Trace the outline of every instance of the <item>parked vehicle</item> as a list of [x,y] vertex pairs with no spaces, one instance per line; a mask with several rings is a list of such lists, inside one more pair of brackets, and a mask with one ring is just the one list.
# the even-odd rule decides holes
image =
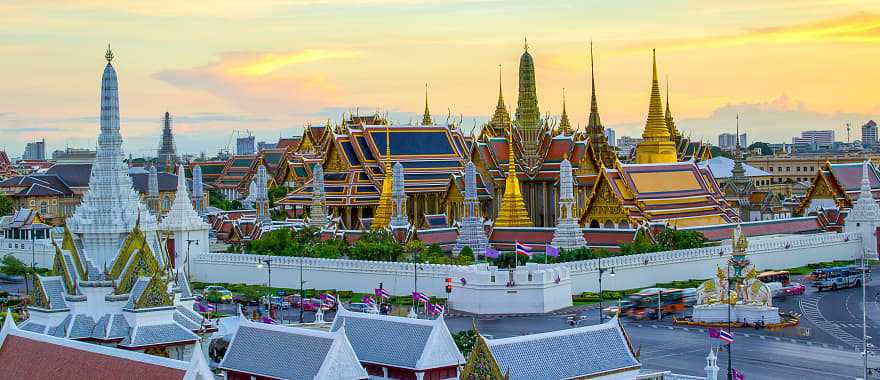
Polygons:
[[814,271],[811,276],[814,279],[812,284],[818,291],[829,290],[837,290],[842,288],[855,287],[860,287],[862,283],[862,269],[855,267],[835,267],[819,269]]
[[316,299],[306,299],[301,303],[303,311],[317,311],[319,307],[321,307],[322,304],[320,300]]
[[259,305],[259,300],[250,298],[243,295],[238,295],[234,296],[234,302],[240,304],[244,306],[255,306]]
[[790,282],[788,286],[783,286],[781,289],[787,296],[802,295],[805,293],[805,285],[797,282]]
[[350,303],[348,307],[348,309],[353,311],[360,312],[366,312],[369,310],[369,306],[367,304],[363,303]]
[[273,307],[276,308],[284,309],[288,309],[292,306],[289,302],[278,296],[276,296],[271,298],[271,302]]
[[680,313],[684,311],[686,307],[685,302],[685,291],[681,289],[667,289],[651,288],[637,294],[629,295],[626,303],[621,303],[622,314],[632,318],[640,319],[645,318],[656,318],[658,309],[664,314],[675,313]]
[[233,296],[231,292],[225,288],[221,286],[209,286],[205,288],[204,295],[204,299],[209,302],[218,303],[229,303],[233,302]]

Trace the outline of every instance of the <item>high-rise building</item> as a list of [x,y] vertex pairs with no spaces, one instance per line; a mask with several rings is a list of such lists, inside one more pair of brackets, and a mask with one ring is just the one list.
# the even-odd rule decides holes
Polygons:
[[58,163],[92,163],[95,159],[98,151],[84,148],[72,148],[68,147],[64,150],[55,150],[52,154],[52,160]]
[[45,139],[39,140],[41,141],[28,142],[22,155],[22,160],[45,160],[46,157],[45,152]]
[[718,135],[718,145],[720,149],[730,150],[734,148],[736,144],[736,135],[729,133],[723,133]]
[[610,146],[616,146],[616,137],[615,130],[611,128],[606,128],[604,132],[607,141]]
[[792,144],[802,146],[807,145],[830,146],[834,143],[834,130],[813,130],[811,131],[802,131],[800,137],[792,137]]
[[163,119],[163,129],[157,156],[160,171],[173,172],[178,160],[176,154],[176,150],[171,129],[172,119],[169,112],[165,112]]
[[878,140],[877,129],[877,124],[872,120],[870,120],[861,127],[862,142],[864,146],[872,146],[877,145]]
[[250,135],[245,137],[240,137],[236,139],[236,155],[251,155],[255,154],[255,140],[254,136]]

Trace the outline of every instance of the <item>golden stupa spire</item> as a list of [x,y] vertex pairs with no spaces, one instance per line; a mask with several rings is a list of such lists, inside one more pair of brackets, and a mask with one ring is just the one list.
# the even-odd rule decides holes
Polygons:
[[433,123],[431,115],[429,110],[428,103],[428,85],[426,82],[425,87],[425,105],[422,122],[422,125],[432,125]]
[[572,133],[571,125],[568,117],[566,109],[565,89],[564,87],[562,95],[563,99],[562,112],[560,120],[559,128],[559,132],[564,135],[571,135]]
[[656,61],[656,52],[653,50],[652,86],[649,105],[649,109],[645,129],[642,135],[644,141],[637,146],[636,155],[636,163],[642,164],[647,163],[659,163],[676,162],[677,160],[674,144],[670,139],[669,129],[667,127],[660,93]]
[[391,152],[390,145],[391,144],[389,128],[387,121],[385,123],[386,147],[385,153],[386,157],[384,176],[382,185],[382,189],[378,205],[374,214],[374,218],[371,225],[371,229],[378,230],[386,228],[390,222],[392,207],[392,203],[391,199],[393,179],[392,178]]
[[516,161],[513,147],[514,141],[513,128],[509,125],[508,174],[506,180],[504,193],[502,197],[501,204],[495,226],[502,227],[530,227],[532,224],[525,206],[516,172]]
[[109,65],[114,58],[114,55],[111,49],[110,44],[108,44],[108,46],[107,50],[105,54],[105,58],[107,61]]
[[674,141],[680,140],[680,134],[677,130],[671,111],[669,103],[669,80],[667,75],[666,82],[666,96],[665,117],[664,117],[668,130],[670,134],[670,139]]

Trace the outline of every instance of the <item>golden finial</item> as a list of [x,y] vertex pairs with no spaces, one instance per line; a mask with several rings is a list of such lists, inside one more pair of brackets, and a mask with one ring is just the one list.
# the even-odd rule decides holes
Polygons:
[[528,51],[529,45],[528,47],[527,37],[524,37],[524,48],[525,52],[529,52]]
[[113,60],[114,56],[114,55],[110,47],[110,44],[108,44],[108,47],[105,56],[106,61],[107,59],[108,64]]

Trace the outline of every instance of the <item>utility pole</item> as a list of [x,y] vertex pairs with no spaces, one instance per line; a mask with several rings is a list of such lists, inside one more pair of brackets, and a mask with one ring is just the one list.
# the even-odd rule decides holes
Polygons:
[[[731,307],[730,290],[731,286],[730,269],[730,262],[728,262],[727,269],[727,279],[728,287],[727,292],[728,316],[727,331],[732,334],[731,311]],[[727,343],[728,364],[727,366],[728,380],[733,380],[732,361],[732,343]]]
[[863,326],[862,325],[863,338],[864,371],[863,379],[868,380],[868,339],[867,332],[866,309],[866,293],[867,279],[866,272],[867,272],[865,259],[867,252],[863,247],[861,262],[861,280],[862,300]]

